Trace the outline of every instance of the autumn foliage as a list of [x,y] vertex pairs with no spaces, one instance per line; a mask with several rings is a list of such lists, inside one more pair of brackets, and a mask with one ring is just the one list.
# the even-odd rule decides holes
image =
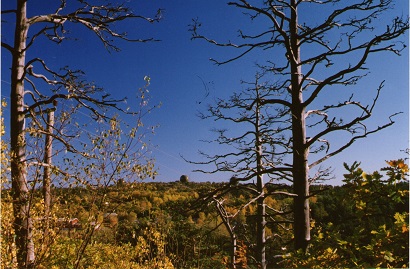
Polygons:
[[[105,192],[107,204],[103,213],[93,202],[94,191],[86,188],[59,188],[54,191],[56,201],[52,213],[53,222],[47,246],[37,248],[38,268],[74,268],[75,260],[80,259],[79,268],[156,268],[230,268],[229,235],[213,207],[192,210],[192,206],[203,195],[219,187],[224,183],[181,183],[177,181],[168,183],[151,182],[129,183],[108,186]],[[314,268],[330,267],[335,268],[363,268],[367,267],[408,268],[409,233],[408,210],[408,166],[404,160],[388,161],[386,167],[372,173],[365,173],[357,162],[345,166],[347,170],[343,186],[325,186],[329,189],[313,199],[311,212],[313,241],[307,253],[292,252],[292,245],[286,245],[275,239],[279,235],[291,238],[291,232],[274,225],[267,224],[267,255],[270,268],[293,268],[297,267]],[[239,235],[236,268],[257,268],[254,259],[255,246],[253,242],[256,205],[251,205],[234,219],[242,231]],[[1,240],[2,268],[13,268],[16,260],[16,250],[13,242],[12,211],[9,189],[2,190],[2,235]],[[43,209],[40,191],[33,196],[32,215],[35,220],[34,241],[40,246],[43,241],[41,216]],[[232,211],[236,205],[246,200],[246,194],[233,192],[226,200],[227,210]],[[266,200],[269,206],[285,207],[292,201],[283,197]],[[90,228],[95,229],[90,242],[80,257],[78,251]],[[70,227],[61,225],[61,221],[77,217],[82,226]]]

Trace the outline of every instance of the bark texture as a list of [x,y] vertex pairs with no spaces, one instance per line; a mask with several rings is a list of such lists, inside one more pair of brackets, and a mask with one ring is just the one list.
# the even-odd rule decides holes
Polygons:
[[11,152],[11,174],[13,194],[13,207],[15,220],[13,225],[16,233],[17,260],[20,268],[33,268],[35,259],[34,250],[34,245],[32,237],[32,219],[30,215],[29,198],[29,189],[27,183],[26,142],[25,137],[24,91],[26,45],[28,26],[26,15],[26,0],[17,0],[16,24],[14,42],[14,49],[12,57],[11,89],[10,112],[10,132],[11,138],[10,142]]

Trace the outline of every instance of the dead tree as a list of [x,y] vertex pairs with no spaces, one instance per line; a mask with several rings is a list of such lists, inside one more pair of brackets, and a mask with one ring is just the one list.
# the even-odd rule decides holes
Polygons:
[[[255,218],[256,222],[256,238],[252,245],[256,245],[254,259],[260,268],[266,268],[267,264],[266,257],[266,238],[265,233],[268,215],[266,209],[265,198],[270,195],[275,195],[275,192],[267,192],[266,185],[282,179],[286,180],[286,173],[292,170],[283,161],[283,156],[290,153],[289,145],[283,138],[283,133],[289,130],[289,115],[288,110],[271,104],[262,104],[262,100],[269,96],[283,94],[280,85],[267,83],[263,78],[263,74],[257,74],[254,82],[250,83],[242,82],[250,87],[246,90],[233,94],[228,100],[218,99],[215,105],[208,106],[208,112],[200,115],[202,119],[212,119],[216,121],[223,121],[225,126],[232,124],[240,126],[240,131],[236,132],[228,128],[214,130],[217,134],[217,138],[213,142],[220,145],[229,146],[232,151],[210,155],[204,152],[199,152],[207,159],[201,162],[187,161],[191,163],[206,165],[216,165],[215,169],[211,170],[200,169],[195,171],[206,173],[228,172],[234,175],[226,186],[206,196],[205,201],[217,199],[221,199],[233,190],[240,189],[250,194],[250,200],[240,207],[237,212],[252,204],[256,204],[257,210]],[[230,228],[228,219],[221,217],[226,227]],[[272,124],[279,124],[275,129]],[[217,208],[220,216],[221,209]],[[252,179],[257,181],[251,183]]]
[[[409,28],[408,17],[387,18],[387,11],[394,10],[393,1],[358,0],[354,1],[272,0],[256,3],[246,0],[229,1],[228,5],[238,8],[255,23],[261,20],[270,26],[261,32],[246,33],[240,30],[236,41],[220,42],[209,38],[200,33],[201,24],[195,19],[191,29],[193,39],[202,39],[214,45],[226,48],[234,48],[240,50],[237,56],[223,60],[212,60],[218,65],[230,63],[258,49],[274,52],[274,58],[268,53],[266,63],[259,63],[260,67],[273,74],[283,83],[282,89],[286,90],[290,98],[283,98],[274,96],[263,98],[262,104],[280,105],[289,110],[292,116],[290,125],[291,131],[288,139],[292,149],[291,178],[293,185],[293,192],[297,195],[294,199],[294,249],[307,250],[310,241],[309,188],[309,171],[331,157],[345,150],[358,140],[394,124],[391,115],[385,124],[375,127],[366,126],[365,121],[371,117],[384,82],[375,91],[374,97],[366,106],[352,96],[337,103],[327,103],[319,107],[314,102],[327,91],[337,92],[340,86],[356,86],[366,74],[366,62],[373,54],[388,52],[399,55],[405,46],[400,38]],[[344,144],[331,147],[327,137],[335,133],[346,134]],[[345,108],[355,112],[356,116],[349,118],[343,116]],[[374,25],[386,19],[391,22],[384,27]],[[315,10],[315,20],[307,19],[306,12],[310,13]],[[307,130],[315,133],[307,138]],[[313,161],[309,154],[315,154]]]
[[228,213],[225,209],[223,204],[224,200],[218,200],[218,199],[214,197],[213,199],[213,203],[214,203],[219,216],[222,220],[222,221],[230,236],[231,240],[231,265],[233,269],[238,268],[236,267],[237,245],[237,237],[235,229],[235,225],[232,222],[233,217],[234,219],[234,215]]
[[[16,0],[16,9],[2,10],[3,21],[9,16],[16,23],[10,24],[14,29],[14,38],[13,43],[2,42],[2,47],[10,53],[12,57],[11,67],[10,124],[11,146],[11,174],[13,195],[14,221],[18,262],[19,268],[32,268],[35,263],[34,246],[32,238],[32,220],[30,216],[29,189],[27,183],[26,136],[25,119],[27,114],[32,114],[34,119],[36,113],[43,111],[57,99],[69,100],[90,111],[95,118],[102,119],[106,117],[102,111],[108,108],[113,108],[122,111],[117,100],[105,97],[103,90],[90,83],[88,83],[81,78],[83,72],[79,70],[74,71],[67,68],[57,71],[50,69],[43,59],[35,57],[27,60],[26,53],[41,35],[53,42],[62,43],[66,37],[65,24],[74,23],[86,27],[91,33],[95,34],[105,47],[115,51],[119,49],[113,42],[114,39],[121,39],[129,41],[144,42],[153,40],[152,38],[146,39],[131,39],[125,34],[117,32],[109,27],[115,22],[132,19],[141,19],[148,22],[154,22],[159,20],[159,16],[150,18],[135,14],[125,6],[106,3],[94,5],[85,1],[79,1],[75,3],[61,0],[54,13],[27,16],[28,0]],[[74,147],[65,141],[64,135],[50,134],[55,139],[64,144],[68,150],[75,151]],[[49,93],[40,90],[39,84],[53,88]],[[71,9],[70,4],[74,4],[75,10]]]

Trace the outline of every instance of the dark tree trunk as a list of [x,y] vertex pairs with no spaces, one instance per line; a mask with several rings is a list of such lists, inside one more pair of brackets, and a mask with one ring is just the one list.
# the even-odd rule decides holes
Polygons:
[[293,161],[294,165],[293,174],[293,178],[294,182],[293,187],[294,193],[297,195],[294,199],[294,238],[295,242],[294,245],[296,250],[301,249],[305,251],[307,250],[310,239],[310,219],[309,198],[308,200],[309,192],[308,174],[307,159],[307,152],[306,151],[294,154]]
[[[266,250],[265,246],[266,242],[265,229],[266,224],[265,215],[265,204],[264,199],[266,198],[262,195],[258,198],[257,203],[257,257],[257,261],[259,262],[259,266],[258,268],[266,269],[266,256],[265,254]],[[257,179],[258,190],[259,192],[260,188],[263,193],[263,178],[261,174]]]
[[306,136],[305,109],[303,101],[301,60],[298,33],[298,13],[296,0],[292,0],[291,3],[292,8],[291,13],[290,32],[289,57],[291,68],[291,83],[292,105],[291,109],[292,115],[293,156],[293,185],[294,193],[297,195],[294,199],[294,245],[296,250],[302,249],[306,252],[310,239],[310,229],[309,202],[308,198],[309,194],[309,185],[308,178],[309,174],[308,159],[309,150],[306,144]]

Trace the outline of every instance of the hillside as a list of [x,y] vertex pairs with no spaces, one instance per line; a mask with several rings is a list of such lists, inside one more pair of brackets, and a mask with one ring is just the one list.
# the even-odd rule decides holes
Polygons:
[[[53,190],[53,215],[50,227],[53,240],[43,242],[49,244],[37,250],[42,259],[39,268],[71,268],[74,260],[81,258],[80,268],[117,268],[119,263],[124,268],[228,268],[232,252],[232,235],[223,223],[215,203],[203,203],[205,197],[224,187],[226,183],[141,182],[137,183],[124,183],[104,188],[61,188]],[[312,185],[312,192],[320,192],[317,196],[311,198],[311,212],[314,247],[310,260],[297,255],[288,256],[292,247],[291,223],[281,214],[271,217],[266,225],[268,260],[271,267],[293,267],[297,264],[308,265],[326,263],[347,266],[355,263],[373,266],[386,265],[405,266],[408,258],[408,181],[392,184],[372,182],[368,189],[363,189],[351,182],[342,186]],[[253,260],[256,223],[256,203],[247,203],[253,198],[243,184],[237,184],[224,196],[223,209],[236,217],[231,220],[236,236],[236,268],[257,268]],[[11,216],[9,191],[3,191],[2,198],[3,215],[2,226],[4,262],[14,256],[7,249],[12,247],[12,230],[7,221]],[[291,209],[292,199],[282,194],[265,198],[266,206],[283,212]],[[41,234],[45,223],[41,216],[40,191],[32,198],[37,201],[33,210],[38,240],[43,240]],[[290,192],[290,186],[271,184],[269,188]]]

